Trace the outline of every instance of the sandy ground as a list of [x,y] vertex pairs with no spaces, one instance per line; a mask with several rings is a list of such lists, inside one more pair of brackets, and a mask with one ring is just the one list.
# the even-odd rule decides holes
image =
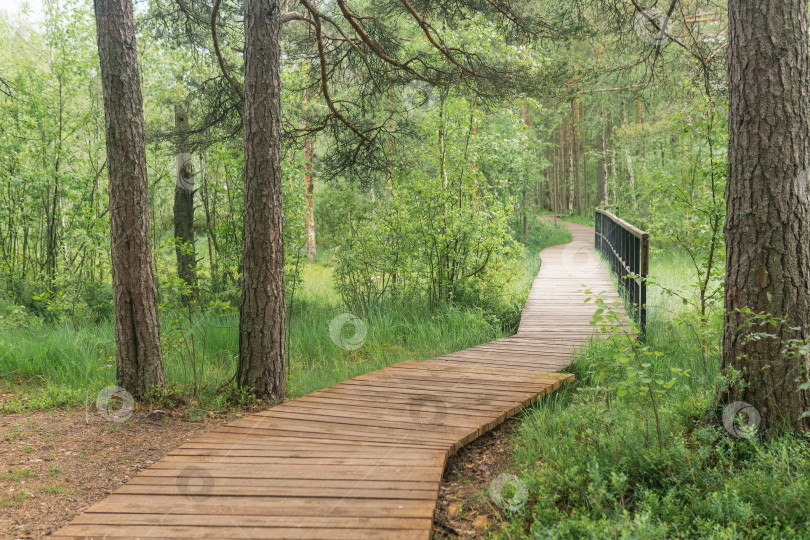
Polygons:
[[[0,416],[0,538],[40,538],[54,531],[161,457],[184,442],[244,414],[240,413],[209,415],[203,421],[189,421],[187,410],[159,411],[137,411],[125,422],[113,422],[101,416],[92,407],[87,411],[83,408],[35,412]],[[510,454],[509,435],[519,423],[513,419],[469,445],[449,460],[441,487],[433,534],[434,539],[469,538],[485,538],[502,520],[502,512],[487,493],[492,482],[499,474],[514,472]]]
[[446,467],[440,492],[434,523],[433,539],[471,539],[488,538],[493,531],[497,531],[504,515],[502,510],[489,493],[494,481],[502,474],[514,474],[515,470],[511,452],[512,432],[520,426],[519,420],[512,419],[465,447],[456,455],[450,458]]
[[0,538],[40,538],[57,529],[161,457],[184,442],[235,417],[209,416],[204,421],[190,422],[186,410],[180,409],[168,412],[136,411],[125,423],[113,422],[99,415],[93,406],[87,412],[83,407],[79,409],[44,411],[0,416]]

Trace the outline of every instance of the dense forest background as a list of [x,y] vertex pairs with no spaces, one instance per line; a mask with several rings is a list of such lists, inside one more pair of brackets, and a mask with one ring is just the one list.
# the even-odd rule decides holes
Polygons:
[[[464,7],[435,14],[442,44],[437,49],[434,35],[400,21],[398,11],[367,5],[369,31],[348,39],[345,28],[327,13],[341,6],[323,6],[324,29],[294,19],[283,26],[281,69],[283,235],[288,357],[309,357],[302,350],[340,309],[367,319],[372,313],[433,314],[460,308],[498,335],[515,330],[526,291],[526,275],[537,269],[530,256],[560,233],[536,221],[542,212],[592,222],[593,208],[604,207],[652,233],[654,250],[674,245],[689,256],[693,274],[687,290],[678,293],[708,325],[707,310],[721,295],[726,148],[725,10],[710,2],[684,2],[669,13],[609,3],[539,3],[533,24],[517,21],[532,37],[515,36],[511,17],[489,20]],[[113,301],[111,248],[128,234],[111,239],[104,114],[93,10],[89,2],[46,1],[41,22],[4,16],[0,106],[0,155],[3,179],[0,198],[0,314],[4,328],[36,333],[5,343],[3,376],[15,384],[42,380],[42,362],[73,381],[63,400],[77,400],[80,390],[109,379]],[[177,384],[210,382],[208,394],[217,394],[232,370],[243,279],[245,152],[242,125],[244,95],[240,4],[225,3],[212,10],[197,4],[151,2],[136,4],[135,19],[145,118],[151,265],[155,278],[167,368],[185,373]],[[325,289],[329,299],[306,296]]]
[[[528,236],[528,225],[539,211],[586,218],[600,205],[652,231],[658,241],[672,240],[706,257],[705,244],[714,246],[714,276],[722,258],[717,231],[721,230],[726,140],[723,11],[709,3],[682,6],[667,24],[677,29],[678,43],[659,48],[653,18],[592,8],[559,13],[569,26],[533,47],[509,45],[494,25],[481,20],[462,21],[450,34],[455,41],[505,61],[525,64],[538,77],[533,94],[501,100],[457,87],[435,87],[420,80],[388,89],[380,107],[351,113],[388,126],[372,162],[352,161],[354,148],[331,126],[319,126],[328,107],[318,95],[317,60],[296,44],[301,28],[286,27],[283,66],[285,254],[289,288],[300,282],[300,259],[334,247],[336,285],[348,307],[360,313],[395,297],[473,303],[499,296],[516,258],[510,227]],[[0,203],[4,324],[97,323],[112,317],[103,113],[92,9],[87,2],[46,2],[42,24],[3,18],[0,28],[3,34],[2,155],[3,192]],[[174,254],[178,221],[191,220],[194,242],[189,244],[195,271],[179,281],[193,288],[199,311],[226,309],[237,301],[240,278],[243,154],[238,110],[208,39],[193,33],[194,13],[181,13],[179,7],[154,3],[136,8],[148,141],[147,151],[153,259],[161,300],[177,303],[178,274]],[[330,75],[331,92],[349,108],[360,99],[351,71]],[[188,185],[193,191],[193,213],[182,216],[175,206],[178,160],[189,170]],[[238,77],[241,39],[228,39],[238,30],[226,20],[221,38],[225,60]],[[704,287],[710,294],[717,285],[710,278]]]
[[[490,514],[498,537],[571,538],[806,538],[810,489],[807,431],[810,269],[807,167],[810,158],[806,0],[776,2],[507,0],[281,2],[280,70],[281,184],[283,207],[255,187],[278,171],[257,170],[251,130],[261,133],[254,111],[272,91],[256,92],[256,71],[245,73],[252,42],[245,40],[243,2],[152,0],[135,4],[134,19],[144,112],[150,268],[155,282],[159,328],[155,366],[165,367],[165,387],[132,388],[140,408],[176,411],[197,423],[300,396],[403,360],[430,358],[514,334],[544,247],[567,243],[571,234],[547,215],[592,225],[595,208],[607,209],[651,235],[647,338],[638,341],[626,330],[621,305],[608,305],[597,291],[583,291],[599,308],[593,322],[601,336],[579,352],[570,367],[578,380],[524,413],[511,437],[510,465],[526,497],[512,506],[471,496],[448,520]],[[112,260],[130,231],[111,231],[110,217],[127,205],[110,205],[110,186],[105,108],[94,5],[87,0],[45,0],[41,19],[0,13],[0,408],[10,414],[89,404],[123,379],[117,354]],[[246,216],[283,211],[283,284],[262,316],[245,317],[245,277],[263,274],[245,237],[277,241],[279,228]],[[241,379],[245,334],[270,327],[280,342],[265,343],[252,356],[286,360],[272,364],[273,389]],[[34,506],[24,495],[38,473],[26,466],[1,477],[17,494],[0,497],[0,509]],[[129,415],[108,431],[135,429]],[[61,483],[59,470],[39,476]]]

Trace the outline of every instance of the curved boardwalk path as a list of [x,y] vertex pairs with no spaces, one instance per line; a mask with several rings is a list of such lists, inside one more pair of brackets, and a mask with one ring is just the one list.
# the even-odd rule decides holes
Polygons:
[[573,375],[555,373],[569,363],[573,349],[585,343],[595,330],[589,323],[595,306],[585,302],[581,287],[616,292],[593,247],[593,228],[568,223],[574,242],[542,251],[543,261],[523,313],[518,334],[423,362],[407,361],[359,377],[231,423],[180,446],[55,533],[54,537],[83,537],[300,538],[332,540],[387,539],[429,539],[446,457],[546,394],[573,380]]

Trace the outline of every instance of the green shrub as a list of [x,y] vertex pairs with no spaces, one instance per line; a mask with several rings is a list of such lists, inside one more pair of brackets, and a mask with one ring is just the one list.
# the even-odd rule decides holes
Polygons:
[[[570,369],[577,377],[576,383],[542,399],[540,405],[524,414],[514,456],[532,496],[524,512],[509,516],[501,534],[505,537],[513,531],[528,531],[531,538],[809,538],[810,520],[810,437],[786,434],[767,440],[734,438],[725,431],[714,414],[717,389],[723,381],[718,372],[719,351],[715,343],[721,328],[721,313],[714,313],[703,323],[693,310],[654,285],[649,293],[650,324],[644,345],[616,339],[595,340],[579,354]],[[679,257],[669,257],[658,262],[656,273],[665,279],[686,281]],[[654,381],[674,370],[693,373],[667,389]],[[663,442],[660,448],[649,393],[656,395]],[[642,365],[635,365],[633,348],[643,358]]]

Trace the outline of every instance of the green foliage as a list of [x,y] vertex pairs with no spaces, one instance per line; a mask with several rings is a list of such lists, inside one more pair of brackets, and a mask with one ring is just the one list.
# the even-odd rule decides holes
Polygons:
[[528,239],[523,237],[522,230],[522,222],[518,224],[513,224],[513,236],[528,250],[539,252],[544,248],[567,243],[571,241],[571,234],[567,227],[561,222],[556,222],[543,218],[538,215],[528,215],[529,233]]
[[[510,518],[503,531],[528,531],[528,537],[537,538],[805,538],[809,520],[805,509],[810,502],[810,479],[805,472],[810,464],[810,441],[798,435],[782,435],[768,442],[731,437],[713,417],[716,392],[726,381],[719,375],[717,342],[723,315],[713,310],[703,324],[696,306],[686,304],[666,290],[683,291],[696,275],[689,256],[682,253],[667,254],[656,262],[651,288],[648,333],[644,344],[618,329],[616,308],[598,297],[594,298],[602,312],[595,317],[607,335],[594,341],[579,354],[571,368],[578,382],[542,399],[540,406],[525,414],[514,456],[531,493],[530,505]],[[775,322],[766,316],[754,319],[768,328]]]
[[[505,336],[480,309],[446,305],[433,309],[421,302],[388,303],[363,317],[369,332],[362,347],[354,351],[341,350],[331,341],[328,330],[331,320],[344,309],[334,288],[331,258],[322,255],[321,259],[301,264],[302,286],[291,309],[290,332],[290,396],[296,397],[336,384],[352,377],[402,361],[427,359]],[[92,407],[99,390],[115,382],[114,325],[109,321],[83,325],[77,329],[70,324],[46,325],[34,317],[41,324],[34,329],[9,328],[0,337],[0,378],[15,397],[4,401],[1,412],[14,413],[88,403]],[[205,410],[249,406],[255,399],[249,391],[236,389],[231,383],[235,369],[238,340],[238,320],[228,303],[184,304],[182,300],[185,285],[175,277],[161,283],[163,300],[160,311],[166,370],[171,389],[167,394],[151,396],[153,407],[188,407],[194,419],[203,419]],[[526,260],[525,278],[515,285],[514,295],[526,295],[537,268],[536,258]]]
[[[340,206],[342,211],[327,218],[335,244],[337,288],[347,306],[358,313],[366,313],[379,308],[385,301],[400,298],[425,298],[432,306],[447,302],[479,307],[497,316],[510,282],[519,272],[518,260],[521,250],[508,230],[512,203],[505,189],[506,177],[489,177],[478,170],[475,161],[488,139],[471,137],[473,122],[481,122],[475,109],[466,99],[442,96],[434,109],[420,111],[420,137],[411,142],[409,155],[398,157],[397,167],[383,183],[380,196],[370,202],[350,187],[338,185],[334,189],[337,193],[323,203],[330,209]],[[490,149],[489,157],[513,151],[511,147]],[[494,118],[487,125],[494,130],[500,119]],[[516,126],[502,126],[504,132]]]
[[607,303],[604,293],[595,294],[590,290],[586,290],[586,302],[594,300],[596,307],[591,324],[599,326],[599,335],[604,338],[613,354],[607,356],[606,360],[612,363],[615,374],[615,395],[619,398],[628,397],[633,400],[649,403],[655,423],[659,452],[663,453],[664,442],[658,401],[665,399],[666,395],[682,378],[691,376],[690,370],[677,367],[669,367],[670,373],[662,373],[653,366],[665,353],[652,349],[637,338],[638,328],[633,322],[626,320],[621,300]]

